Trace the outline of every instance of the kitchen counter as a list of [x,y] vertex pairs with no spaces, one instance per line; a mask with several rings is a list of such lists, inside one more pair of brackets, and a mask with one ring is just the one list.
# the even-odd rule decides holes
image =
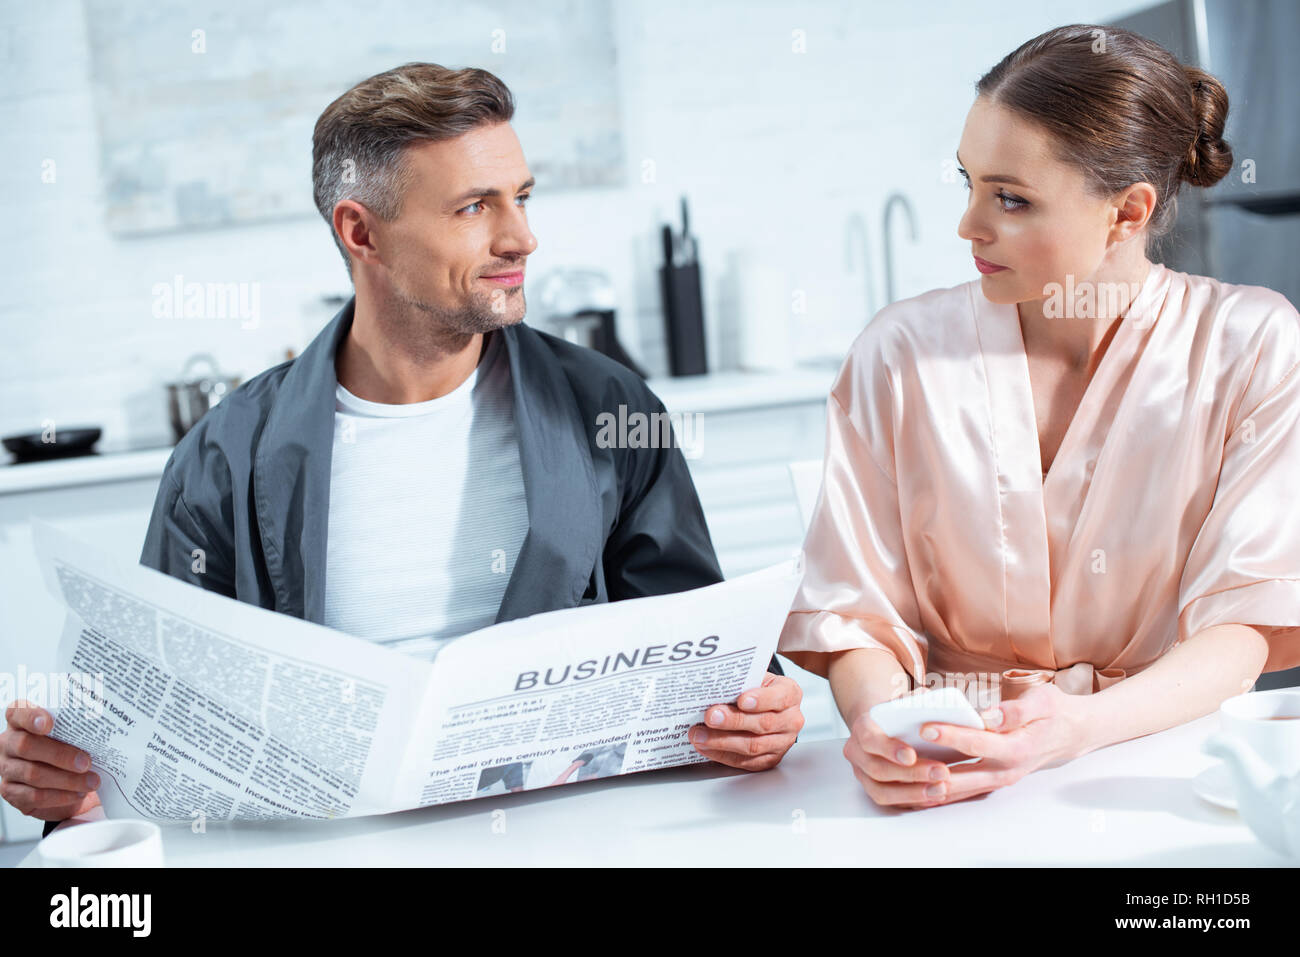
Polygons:
[[131,451],[113,452],[22,464],[7,463],[0,467],[0,496],[65,487],[123,481],[160,476],[173,450],[172,445],[159,448]]
[[838,370],[837,366],[802,367],[780,372],[721,372],[698,376],[652,378],[646,383],[660,398],[669,412],[701,413],[763,408],[824,401],[828,395]]
[[[712,413],[788,406],[825,400],[837,370],[829,366],[801,367],[781,372],[722,372],[699,376],[653,378],[648,383],[671,413]],[[100,454],[18,465],[8,462],[0,465],[0,496],[24,492],[160,476],[174,447],[165,447],[128,451],[106,451]]]

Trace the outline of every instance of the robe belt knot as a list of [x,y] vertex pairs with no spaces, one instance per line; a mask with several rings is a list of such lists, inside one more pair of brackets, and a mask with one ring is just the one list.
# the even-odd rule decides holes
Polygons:
[[1127,675],[1123,668],[1096,669],[1091,663],[1081,662],[1067,668],[1057,670],[1043,669],[1010,669],[1003,672],[1001,678],[1001,700],[1013,700],[1023,694],[1030,688],[1040,684],[1052,683],[1065,693],[1079,695],[1091,694],[1103,690],[1121,680]]

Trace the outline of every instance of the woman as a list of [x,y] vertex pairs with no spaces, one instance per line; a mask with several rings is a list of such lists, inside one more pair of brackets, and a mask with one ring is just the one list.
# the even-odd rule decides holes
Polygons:
[[[971,244],[980,279],[890,305],[877,315],[853,345],[831,393],[823,490],[805,544],[807,571],[778,648],[799,665],[827,678],[852,734],[843,750],[868,795],[880,805],[923,808],[983,794],[1095,749],[1190,721],[1251,686],[1261,672],[1300,665],[1300,316],[1283,295],[1176,272],[1147,258],[1147,244],[1171,227],[1180,183],[1209,187],[1234,169],[1231,150],[1222,138],[1228,101],[1221,83],[1132,32],[1077,25],[1049,31],[1014,51],[982,78],[956,154],[971,193],[957,233]],[[1007,669],[1038,669],[1042,683],[983,712],[986,731],[928,724],[922,733],[983,760],[946,767],[885,736],[866,714],[874,704],[939,681],[998,688]]]

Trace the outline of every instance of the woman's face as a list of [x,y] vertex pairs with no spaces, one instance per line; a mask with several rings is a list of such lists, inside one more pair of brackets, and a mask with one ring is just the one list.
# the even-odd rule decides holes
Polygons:
[[[973,255],[991,266],[980,264],[982,292],[992,302],[1009,304],[1045,298],[1049,282],[1064,285],[1069,274],[1076,285],[1091,278],[1103,261],[1118,210],[1113,199],[1093,195],[1083,171],[1056,158],[1050,136],[1042,128],[981,95],[970,110],[956,154],[969,191],[967,208],[958,225],[958,235],[971,243]],[[1005,268],[989,271],[994,264]]]

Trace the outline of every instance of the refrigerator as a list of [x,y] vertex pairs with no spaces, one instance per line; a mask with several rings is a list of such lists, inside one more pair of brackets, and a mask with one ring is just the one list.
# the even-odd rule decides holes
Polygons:
[[1300,304],[1300,54],[1300,3],[1295,0],[1169,0],[1114,22],[1164,45],[1185,64],[1197,66],[1216,76],[1228,90],[1229,110],[1224,136],[1234,152],[1234,171],[1209,190],[1183,186],[1176,223],[1155,256],[1175,270],[1211,276],[1227,282],[1266,286],[1284,294],[1293,304]]

